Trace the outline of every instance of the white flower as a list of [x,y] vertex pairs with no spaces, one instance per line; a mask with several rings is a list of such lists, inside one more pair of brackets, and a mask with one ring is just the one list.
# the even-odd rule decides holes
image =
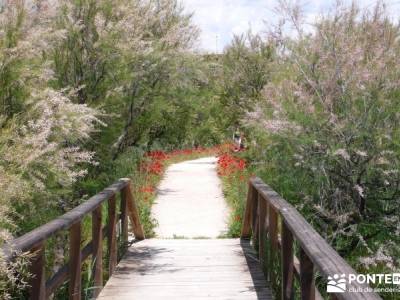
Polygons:
[[346,149],[340,148],[342,149],[338,149],[332,154],[335,155],[339,156],[346,160],[350,160],[350,156],[347,151]]
[[368,156],[366,152],[364,151],[359,150],[355,151],[356,154],[362,157],[367,157]]
[[354,188],[358,193],[361,197],[364,197],[364,190],[361,186],[357,184],[357,185],[354,186]]

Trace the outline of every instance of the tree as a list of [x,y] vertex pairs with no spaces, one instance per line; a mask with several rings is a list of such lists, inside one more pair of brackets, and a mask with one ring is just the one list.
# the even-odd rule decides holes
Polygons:
[[[258,103],[258,109],[248,116],[249,123],[254,125],[267,136],[268,144],[263,151],[266,159],[279,180],[283,181],[282,187],[291,184],[299,205],[315,225],[340,252],[349,257],[366,255],[374,258],[365,267],[382,264],[393,270],[398,263],[399,251],[399,172],[400,154],[398,145],[399,123],[399,89],[396,83],[399,79],[398,57],[400,49],[398,40],[399,30],[397,25],[390,22],[382,6],[378,4],[373,12],[361,11],[354,5],[347,7],[338,5],[331,14],[322,16],[314,25],[315,31],[309,34],[304,32],[298,8],[283,4],[283,12],[297,30],[296,38],[289,38],[279,34],[275,35],[276,45],[280,45],[273,80],[263,89],[264,99]],[[382,253],[388,259],[381,260],[372,253]],[[354,247],[358,244],[362,245],[362,251]]]
[[[0,82],[4,84],[0,90],[1,105],[0,110],[0,187],[2,194],[0,201],[0,246],[21,230],[18,226],[28,218],[29,214],[37,215],[38,209],[33,205],[34,199],[41,199],[40,209],[50,208],[55,197],[71,188],[72,183],[85,174],[85,163],[93,163],[93,153],[81,149],[83,142],[89,138],[99,120],[97,111],[84,105],[72,103],[66,90],[54,90],[49,86],[52,78],[48,59],[43,54],[51,49],[64,36],[59,31],[49,28],[47,15],[43,16],[40,9],[29,10],[22,1],[11,1],[5,3],[0,14],[2,26],[0,30]],[[20,260],[8,267],[0,253],[0,296],[5,299],[10,297],[9,290],[17,290],[16,285],[24,284],[23,280],[15,278],[15,267],[21,268]],[[18,207],[23,207],[23,215],[18,213]],[[37,39],[46,35],[48,39]]]
[[264,41],[258,34],[253,34],[249,31],[246,35],[234,36],[232,42],[224,51],[222,58],[223,72],[222,76],[223,80],[221,88],[222,90],[222,102],[227,106],[227,113],[230,117],[230,123],[236,123],[243,118],[246,112],[253,109],[255,103],[259,100],[264,86],[269,82],[270,74],[270,65],[274,56],[274,49],[273,44],[268,41]]

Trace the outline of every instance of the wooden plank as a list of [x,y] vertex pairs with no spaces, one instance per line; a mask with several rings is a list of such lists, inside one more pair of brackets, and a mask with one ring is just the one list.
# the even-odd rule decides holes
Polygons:
[[34,254],[30,262],[29,271],[32,276],[28,283],[31,287],[30,294],[30,299],[35,300],[44,300],[46,295],[45,280],[45,248],[43,243],[39,243],[39,244],[32,248],[31,252]]
[[268,202],[268,237],[269,241],[268,264],[268,278],[270,282],[275,282],[274,273],[275,258],[278,250],[278,227],[277,220],[278,218],[277,213],[273,206]]
[[133,244],[119,264],[113,275],[99,295],[99,299],[139,299],[143,297],[147,299],[200,299],[204,298],[223,299],[259,299],[272,300],[272,294],[257,261],[255,253],[248,240],[228,239],[180,240],[164,240],[150,239]]
[[70,240],[69,249],[69,275],[70,279],[69,284],[69,300],[81,300],[81,252],[80,248],[81,242],[81,222],[79,221],[72,225],[69,232],[69,242]]
[[262,198],[262,197],[259,193],[258,197],[259,213],[259,250],[258,248],[259,252],[258,251],[259,257],[259,261],[262,269],[264,268],[265,264],[265,235],[266,214],[266,200]]
[[102,209],[101,205],[95,209],[92,214],[92,239],[93,247],[92,251],[93,279],[93,298],[97,297],[101,290],[103,285],[103,247],[102,243],[103,239],[102,228]]
[[301,299],[304,300],[314,300],[315,298],[315,287],[314,270],[314,266],[312,262],[302,248],[301,250],[300,248],[300,281]]
[[[225,297],[224,299],[230,299],[230,297],[240,295],[242,300],[256,299],[269,300],[274,299],[270,296],[266,296],[270,291],[266,288],[257,288],[251,292],[249,285],[244,286],[239,284],[237,285],[232,284],[227,286],[203,285],[179,286],[174,285],[170,286],[161,286],[159,285],[134,287],[122,290],[118,287],[107,287],[103,293],[101,293],[98,299],[119,299],[123,298],[138,299],[164,299],[167,297],[176,297],[189,299],[193,299],[193,294],[197,297],[207,297],[210,299]],[[258,293],[260,297],[256,296]]]
[[[59,287],[67,280],[69,272],[69,265],[67,264],[63,266],[51,277],[51,278],[47,280],[46,285],[46,299],[50,297],[58,287]],[[81,254],[81,260],[82,262],[86,260],[93,252],[93,241],[91,241],[82,249]],[[106,235],[107,229],[105,225],[102,229],[102,234],[103,240]]]
[[128,224],[127,205],[127,199],[121,194],[120,208],[121,212],[120,216],[121,224],[121,235],[120,239],[121,245],[124,250],[125,251],[128,244]]
[[259,206],[258,205],[258,194],[257,190],[253,188],[252,191],[251,195],[252,209],[251,215],[252,221],[252,235],[255,243],[258,243],[259,234],[258,232],[259,228],[258,221],[259,221],[258,214],[259,213],[258,210]]
[[252,230],[251,231],[252,218],[253,198],[254,189],[251,183],[249,182],[248,186],[248,190],[246,204],[245,212],[244,214],[242,227],[241,232],[241,238],[244,239],[250,239]]
[[289,300],[293,299],[294,295],[293,285],[294,269],[294,263],[293,242],[293,238],[292,234],[286,225],[283,219],[281,223],[282,231],[281,238],[282,242],[281,251],[282,276],[282,300]]
[[109,273],[109,277],[111,277],[115,269],[117,262],[117,250],[116,227],[116,200],[115,195],[109,199],[108,204],[108,241],[109,267],[108,269]]
[[134,235],[137,240],[142,240],[145,238],[144,231],[141,224],[137,207],[136,202],[133,196],[130,183],[129,182],[122,190],[122,196],[126,199],[129,216],[131,223],[132,223]]

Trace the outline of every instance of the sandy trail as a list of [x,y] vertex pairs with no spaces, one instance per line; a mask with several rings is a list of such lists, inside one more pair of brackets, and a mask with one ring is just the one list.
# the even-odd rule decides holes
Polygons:
[[217,158],[213,157],[208,157],[174,164],[167,168],[165,175],[158,188],[158,194],[152,209],[152,215],[157,220],[159,225],[155,230],[158,238],[172,238],[176,237],[195,238],[203,237],[214,238],[220,236],[226,232],[229,210],[224,199],[221,188],[221,184],[216,171],[216,166]]

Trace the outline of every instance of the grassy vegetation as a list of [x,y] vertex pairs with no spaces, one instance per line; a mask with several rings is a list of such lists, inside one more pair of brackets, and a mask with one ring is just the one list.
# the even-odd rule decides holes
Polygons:
[[241,229],[247,195],[248,184],[248,180],[250,177],[250,172],[246,165],[243,153],[234,153],[232,147],[225,147],[219,154],[217,170],[222,182],[223,193],[231,212],[229,219],[227,237],[236,238],[240,236]]

